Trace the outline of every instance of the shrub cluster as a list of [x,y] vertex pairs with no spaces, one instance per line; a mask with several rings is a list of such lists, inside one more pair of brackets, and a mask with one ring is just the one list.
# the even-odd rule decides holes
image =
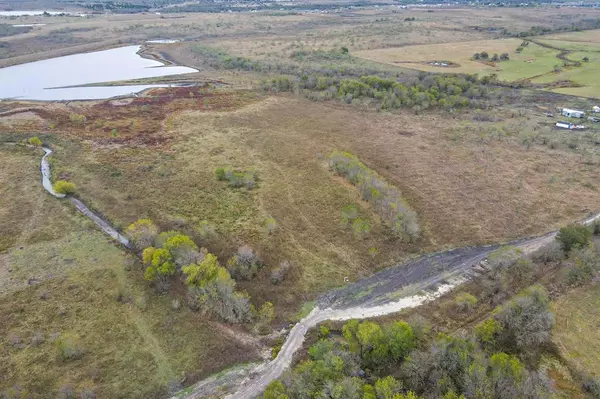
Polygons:
[[[464,398],[522,398],[549,397],[549,385],[543,376],[534,371],[528,371],[511,347],[490,347],[488,343],[480,344],[480,340],[469,334],[465,337],[441,334],[427,342],[420,337],[418,324],[413,325],[400,321],[382,326],[375,322],[351,320],[342,327],[343,339],[330,337],[329,329],[319,335],[320,339],[308,351],[309,358],[268,386],[264,394],[265,399],[305,398],[310,397],[361,399],[404,399],[437,398],[453,399]],[[521,319],[534,315],[536,311],[547,313],[547,302],[533,300],[525,303],[519,302],[525,314]],[[493,318],[491,323],[483,323],[492,327],[492,331],[502,330],[503,326]],[[535,335],[535,331],[525,331],[517,337]],[[538,293],[528,293],[522,296],[539,298]],[[510,324],[511,331],[515,331],[520,321]],[[546,324],[542,339],[548,337]],[[512,309],[512,303],[507,307]]]
[[288,273],[291,268],[291,264],[289,261],[285,260],[281,262],[280,262],[279,266],[278,266],[271,271],[271,282],[274,284],[279,284],[284,280]]
[[410,240],[418,238],[420,234],[420,229],[416,214],[402,197],[400,191],[395,187],[389,184],[380,176],[361,162],[355,155],[346,152],[334,151],[329,158],[329,164],[334,173],[343,176],[351,183],[357,187],[363,200],[371,202],[373,207],[396,236]]
[[235,170],[229,167],[220,167],[215,170],[215,174],[216,178],[220,181],[228,181],[231,187],[239,188],[244,186],[249,189],[255,188],[258,180],[256,172],[252,171],[243,171]]
[[[363,76],[359,78],[348,79],[318,75],[302,75],[294,81],[286,77],[273,78],[263,82],[263,88],[270,91],[280,92],[285,91],[300,91],[315,99],[338,99],[346,103],[351,103],[355,100],[366,99],[376,102],[381,109],[395,109],[403,107],[410,107],[417,111],[436,107],[448,109],[479,105],[476,100],[488,98],[488,91],[486,87],[481,85],[476,76],[426,75],[420,76],[418,80],[400,83],[394,79],[382,78],[378,76]],[[315,96],[309,93],[319,93]]]

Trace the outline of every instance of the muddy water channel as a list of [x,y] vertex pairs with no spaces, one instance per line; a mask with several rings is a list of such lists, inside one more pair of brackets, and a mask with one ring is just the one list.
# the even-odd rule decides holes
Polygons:
[[0,99],[15,99],[48,101],[71,100],[103,99],[135,93],[151,87],[160,87],[161,85],[102,86],[86,87],[70,87],[92,84],[193,73],[198,71],[192,68],[179,66],[167,66],[158,61],[144,58],[137,53],[142,46],[128,46],[108,50],[72,55],[17,65],[0,69]]

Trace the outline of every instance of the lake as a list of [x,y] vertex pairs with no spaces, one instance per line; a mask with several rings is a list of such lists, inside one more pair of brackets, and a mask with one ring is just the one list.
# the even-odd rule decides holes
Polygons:
[[89,87],[66,87],[98,83],[185,74],[197,72],[194,68],[178,66],[166,66],[158,61],[144,58],[136,54],[142,46],[127,46],[108,50],[78,54],[17,65],[4,68],[0,68],[0,99],[16,99],[50,101],[67,100],[102,99],[135,93],[151,87],[163,87],[166,85],[144,85]]

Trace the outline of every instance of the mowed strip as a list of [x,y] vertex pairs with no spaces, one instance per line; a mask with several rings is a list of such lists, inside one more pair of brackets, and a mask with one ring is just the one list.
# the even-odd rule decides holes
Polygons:
[[[497,72],[499,68],[471,59],[474,53],[484,51],[491,55],[506,53],[513,54],[523,40],[513,38],[497,40],[483,40],[408,46],[361,51],[353,53],[355,56],[373,61],[407,67],[425,71],[436,72],[469,73],[489,74]],[[431,64],[437,61],[449,61],[459,66],[451,67],[436,66]]]

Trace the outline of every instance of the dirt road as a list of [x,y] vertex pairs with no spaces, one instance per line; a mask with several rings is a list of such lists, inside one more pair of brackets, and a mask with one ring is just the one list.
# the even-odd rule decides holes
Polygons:
[[[336,320],[363,319],[395,313],[408,308],[415,307],[432,300],[448,292],[469,279],[486,271],[485,261],[489,254],[501,246],[501,244],[487,246],[462,248],[426,255],[382,271],[374,275],[327,294],[320,298],[317,305],[310,314],[295,325],[290,331],[277,357],[272,361],[258,365],[244,373],[237,371],[229,377],[227,372],[220,376],[234,391],[224,398],[231,399],[247,399],[259,396],[270,382],[278,378],[292,363],[294,353],[301,347],[307,331],[325,320]],[[508,244],[520,248],[525,254],[529,254],[554,240],[557,233],[553,232],[542,236],[514,241]],[[205,396],[201,389],[192,388],[191,392],[177,397],[198,398]],[[600,218],[600,214],[596,214],[582,221],[583,224],[589,224]],[[219,385],[212,379],[212,385]]]

